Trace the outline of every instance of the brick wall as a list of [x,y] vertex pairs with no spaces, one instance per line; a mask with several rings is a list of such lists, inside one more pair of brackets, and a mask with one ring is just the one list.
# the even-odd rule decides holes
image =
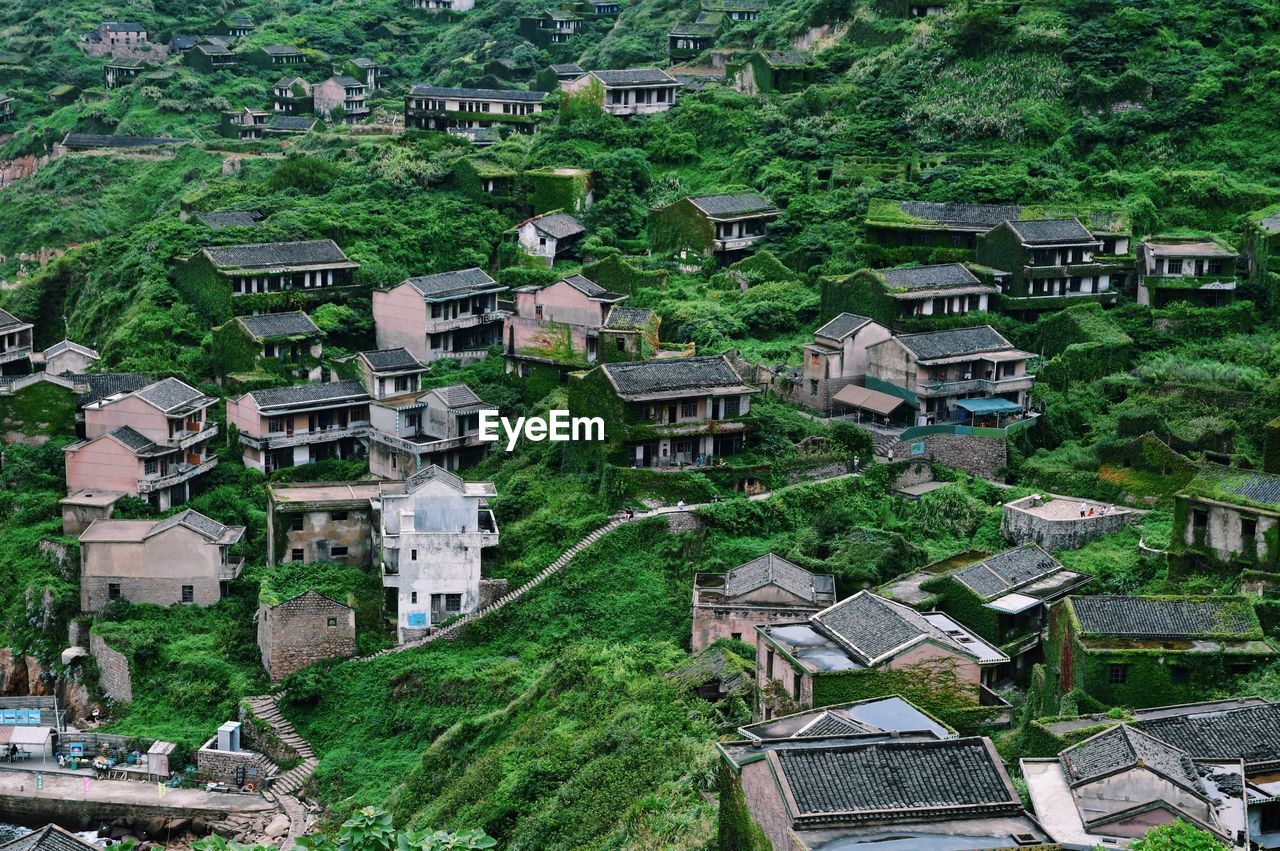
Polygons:
[[90,633],[90,652],[98,664],[100,688],[110,698],[121,703],[132,703],[131,677],[128,660],[124,655],[109,647],[98,635]]
[[259,614],[258,639],[263,665],[275,682],[298,670],[325,659],[350,657],[356,655],[355,626],[355,613],[352,608],[312,591],[308,591],[274,606],[260,605]]
[[[1050,519],[1033,514],[1024,509],[1042,505],[1045,499],[1036,495],[1005,504],[1002,519],[1002,533],[1006,539],[1015,544],[1037,543],[1050,552],[1062,549],[1077,549],[1096,538],[1119,531],[1139,514],[1131,510],[1111,508],[1106,516],[1096,514],[1092,517],[1061,519]],[[1083,503],[1100,509],[1102,504],[1090,501],[1061,497],[1075,503]]]
[[[1007,446],[1004,438],[967,435],[937,434],[911,441],[901,442],[893,446],[895,461],[918,460],[931,460],[956,469],[964,470],[984,478],[997,478],[997,472],[1007,464]],[[912,456],[911,451],[912,444],[925,443],[925,453],[921,456]]]
[[165,607],[182,603],[182,585],[191,585],[193,589],[193,604],[203,606],[213,605],[221,599],[221,588],[218,578],[170,577],[160,578],[138,577],[86,576],[82,574],[81,585],[81,606],[83,612],[99,612],[109,603],[109,585],[113,583],[120,584],[120,597],[134,603],[152,603]]
[[216,736],[207,741],[197,753],[196,758],[197,769],[200,776],[209,781],[239,786],[253,783],[256,789],[261,789],[266,771],[264,757],[257,752],[244,750],[232,752],[215,750]]

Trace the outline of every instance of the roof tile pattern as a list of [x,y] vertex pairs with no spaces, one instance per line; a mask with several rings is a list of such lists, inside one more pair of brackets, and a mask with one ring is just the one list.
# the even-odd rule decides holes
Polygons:
[[700,356],[687,358],[605,364],[603,368],[613,380],[622,395],[631,395],[740,386],[744,383],[725,358],[721,356]]
[[1126,725],[1122,724],[1098,734],[1062,752],[1059,758],[1072,786],[1087,783],[1121,770],[1141,764],[1188,788],[1200,791],[1197,772],[1190,758],[1186,753],[1167,743]]
[[960,570],[953,577],[984,599],[990,599],[1063,569],[1063,566],[1037,545],[1030,544],[996,554],[982,562]]
[[1248,766],[1259,764],[1280,764],[1280,704],[1269,704],[1228,710],[1193,713],[1135,722],[1135,727],[1199,759],[1224,760],[1242,759]]
[[737,597],[768,585],[772,584],[811,602],[815,599],[814,574],[772,553],[769,553],[726,572],[724,583],[724,593],[727,598]]
[[1184,598],[1178,599],[1129,596],[1087,596],[1071,598],[1071,604],[1081,629],[1085,634],[1116,637],[1151,638],[1229,636],[1243,638],[1256,637],[1260,631],[1256,617],[1248,617],[1253,611],[1243,599]]
[[910,267],[899,267],[876,270],[887,286],[892,288],[913,289],[931,289],[972,286],[978,284],[978,280],[963,264],[957,263],[942,264]]
[[328,239],[317,240],[248,244],[206,248],[205,252],[211,261],[220,268],[252,268],[286,266],[302,266],[346,263],[350,262],[336,243]]
[[922,333],[899,335],[896,339],[920,360],[926,360],[1013,349],[1012,344],[989,325]]

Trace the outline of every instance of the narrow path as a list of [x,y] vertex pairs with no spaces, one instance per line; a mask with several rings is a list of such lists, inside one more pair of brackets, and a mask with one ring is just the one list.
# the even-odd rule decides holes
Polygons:
[[314,773],[318,763],[310,744],[297,731],[290,721],[283,716],[278,703],[280,693],[248,697],[246,701],[254,717],[269,726],[273,734],[294,751],[301,761],[298,765],[275,777],[266,794],[273,798],[289,819],[290,825],[288,833],[281,841],[279,847],[286,849],[292,848],[295,840],[307,834],[312,824],[307,807],[295,794]]

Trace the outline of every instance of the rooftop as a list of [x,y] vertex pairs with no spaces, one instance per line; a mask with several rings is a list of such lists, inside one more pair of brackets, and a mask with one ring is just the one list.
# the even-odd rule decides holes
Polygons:
[[473,267],[464,269],[408,278],[403,283],[409,284],[428,300],[450,298],[457,298],[474,293],[502,291],[507,288],[498,285],[494,279],[481,269]]
[[225,212],[215,212],[195,213],[195,218],[205,226],[215,229],[232,226],[243,227],[254,226],[264,217],[259,211],[227,211]]
[[[920,642],[932,641],[984,662],[1003,658],[999,653],[966,630],[941,628],[924,615],[907,606],[864,590],[810,617],[810,623],[841,646],[863,665],[872,666]],[[949,627],[955,624],[948,619],[945,626]]]
[[1141,713],[1133,724],[1136,728],[1187,753],[1196,759],[1227,760],[1241,759],[1251,771],[1280,769],[1280,704],[1264,702],[1253,705],[1217,707],[1212,705],[1193,705],[1169,708],[1181,713],[1145,718]]
[[989,325],[975,327],[899,335],[894,338],[920,361],[930,360],[1000,351],[1014,351],[1013,345]]
[[360,357],[365,360],[373,371],[394,371],[416,369],[425,369],[409,351],[401,347],[362,352],[360,353]]
[[483,401],[468,385],[452,385],[431,390],[424,395],[433,394],[439,398],[449,410],[476,409],[486,405]]
[[1119,233],[1129,231],[1128,217],[1113,211],[1084,209],[1068,211],[1060,208],[1014,204],[978,204],[895,200],[872,198],[868,204],[867,222],[881,226],[921,228],[938,228],[981,232],[988,230],[1005,221],[1063,218],[1073,216],[1084,222],[1093,230]]
[[756,214],[764,215],[778,213],[777,208],[764,196],[754,193],[730,193],[698,196],[689,196],[688,200],[709,217],[714,218],[745,216]]
[[206,407],[216,401],[215,397],[207,396],[179,379],[170,377],[136,390],[134,395],[170,416],[190,412],[202,407]]
[[991,600],[1006,593],[1063,570],[1064,566],[1037,545],[1029,544],[993,555],[985,560],[955,572],[952,577],[985,600]]
[[27,323],[20,320],[7,311],[0,309],[0,330],[6,331],[10,331],[19,327],[31,327],[31,323]]
[[685,391],[692,393],[703,391],[756,392],[751,388],[747,387],[724,356],[701,356],[693,357],[605,364],[602,369],[621,397],[636,397]]
[[336,382],[312,383],[251,391],[245,395],[251,397],[259,409],[264,412],[270,409],[301,407],[347,401],[351,402],[368,401],[370,397],[359,380],[345,380]]
[[0,845],[0,851],[98,851],[97,846],[54,824],[49,824],[42,828],[38,828],[15,839]]
[[1046,245],[1096,241],[1092,233],[1075,218],[1067,219],[1046,219],[1008,222],[1010,226],[1023,242],[1032,245],[1042,244]]
[[759,740],[809,738],[851,734],[920,731],[931,733],[938,738],[948,738],[956,735],[949,728],[901,697],[889,696],[807,710],[741,727],[738,732],[750,739]]
[[815,331],[815,335],[837,340],[842,340],[874,320],[865,317],[845,312],[838,315],[830,320]]
[[1263,636],[1257,617],[1250,602],[1245,597],[1180,597],[1101,596],[1069,597],[1076,620],[1083,635],[1142,639],[1181,638],[1185,639],[1208,638],[1259,639]]
[[561,279],[561,281],[589,298],[605,301],[620,301],[626,299],[626,295],[610,292],[603,287],[581,275],[575,274]]
[[181,525],[202,536],[210,543],[229,546],[239,541],[245,531],[244,527],[225,526],[191,509],[186,509],[160,521],[99,519],[90,524],[79,539],[82,543],[138,543]]
[[1073,787],[1089,783],[1129,768],[1144,767],[1154,771],[1171,781],[1198,794],[1202,794],[1195,766],[1187,754],[1167,743],[1126,725],[1122,724],[1097,734],[1063,751],[1058,757]]
[[243,326],[254,339],[260,341],[277,338],[322,336],[322,332],[306,313],[298,311],[290,312],[237,317],[237,321]]
[[602,328],[618,330],[636,330],[646,328],[655,316],[652,309],[628,307],[620,305],[616,305],[611,308]]
[[1231,504],[1280,512],[1280,475],[1214,464],[1206,464],[1179,496],[1208,498]]
[[632,68],[634,69],[598,70],[589,73],[607,87],[658,85],[674,85],[677,81],[665,71],[655,68]]
[[221,269],[287,269],[291,267],[320,266],[355,266],[332,239],[321,239],[317,240],[247,244],[204,248],[203,252],[215,266]]
[[410,96],[426,97],[471,99],[497,101],[542,102],[546,98],[548,93],[539,91],[511,90],[475,88],[460,88],[442,87],[420,84],[412,86]]
[[772,553],[769,553],[730,570],[724,576],[723,593],[728,598],[738,597],[768,585],[774,585],[809,602],[814,602],[820,595],[829,600],[834,592],[834,585],[830,576],[814,574]]
[[578,219],[570,215],[560,212],[556,212],[533,217],[525,223],[530,224],[538,231],[556,239],[564,239],[578,234],[585,233],[586,229]]
[[872,271],[888,288],[907,290],[958,288],[975,286],[981,284],[968,268],[959,263],[907,267],[897,267]]
[[82,407],[114,395],[131,393],[144,387],[152,382],[151,376],[145,373],[89,373],[78,377],[88,385],[89,390],[77,397],[77,405]]

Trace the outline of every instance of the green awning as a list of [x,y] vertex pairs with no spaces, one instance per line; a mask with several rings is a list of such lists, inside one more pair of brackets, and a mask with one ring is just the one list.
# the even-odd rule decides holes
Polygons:
[[959,407],[974,414],[1011,413],[1021,411],[1023,406],[1002,398],[995,397],[991,398],[979,398],[958,400],[955,404]]

